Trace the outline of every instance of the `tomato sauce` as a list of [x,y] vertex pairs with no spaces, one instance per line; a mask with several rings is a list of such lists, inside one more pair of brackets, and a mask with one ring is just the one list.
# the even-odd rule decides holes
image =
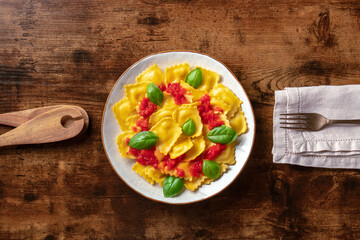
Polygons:
[[177,158],[173,159],[170,158],[170,155],[166,155],[163,160],[162,163],[163,167],[166,168],[167,166],[167,170],[171,170],[175,168],[183,159],[185,155],[182,155]]
[[223,109],[221,107],[215,106],[214,111],[217,111],[223,113]]
[[147,118],[153,113],[154,113],[157,108],[157,105],[153,103],[148,99],[150,98],[145,97],[140,101],[139,110],[140,110],[139,115],[143,117],[143,118]]
[[147,118],[143,118],[139,119],[137,122],[136,120],[136,124],[139,128],[140,126],[141,131],[148,131],[148,123],[149,123]]
[[[137,162],[144,166],[148,165],[152,165],[156,170],[158,168],[158,164],[159,162],[155,154],[156,147],[154,147],[150,149],[145,149],[141,150],[133,148],[129,146],[129,149],[128,154],[130,154],[136,157]],[[126,144],[129,145],[130,138],[126,138]]]
[[[220,126],[224,124],[224,121],[220,119],[219,115],[218,115],[214,112],[217,111],[219,111],[218,107],[214,108],[216,109],[214,110],[210,104],[210,96],[207,94],[206,94],[199,99],[200,105],[198,106],[198,110],[203,123],[206,124],[211,131],[214,127],[216,127]],[[220,107],[221,111],[223,110]]]
[[154,153],[156,149],[156,147],[154,147],[150,149],[146,149],[140,150],[129,147],[130,148],[129,152],[135,156],[138,163],[145,166],[148,165],[152,165],[156,170],[158,167],[158,160]]
[[136,157],[140,154],[141,150],[136,149],[131,147],[129,147],[129,149],[128,153],[131,154]]
[[179,83],[169,83],[165,91],[172,95],[174,98],[175,103],[178,105],[184,104],[188,103],[188,102],[184,95],[186,94],[187,90],[179,85],[181,84]]
[[208,148],[204,153],[204,159],[210,160],[214,160],[215,158],[221,154],[221,152],[225,150],[227,146],[224,144],[220,144],[218,143]]
[[185,173],[183,169],[176,168],[176,169],[178,176],[182,178],[185,177]]
[[164,92],[166,89],[166,85],[164,84],[162,84],[158,86],[161,91]]
[[158,163],[159,163],[157,158],[154,153],[156,149],[154,146],[153,148],[149,149],[145,149],[141,150],[139,155],[138,155],[136,159],[138,163],[145,166],[148,165],[152,165],[156,170],[158,167]]
[[201,156],[199,156],[194,160],[192,162],[189,170],[191,175],[195,177],[200,177],[202,174],[203,176],[202,169],[203,160]]

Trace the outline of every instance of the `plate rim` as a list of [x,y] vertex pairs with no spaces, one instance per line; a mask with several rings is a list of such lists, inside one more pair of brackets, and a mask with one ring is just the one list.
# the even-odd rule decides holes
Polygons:
[[[254,111],[249,97],[247,93],[243,87],[241,83],[235,75],[224,63],[213,57],[196,51],[188,50],[169,50],[165,51],[161,51],[150,54],[143,57],[135,62],[124,71],[116,81],[113,85],[107,97],[104,107],[101,122],[101,135],[102,145],[107,159],[116,175],[129,187],[134,191],[144,197],[153,201],[173,205],[185,205],[200,202],[206,200],[219,194],[229,187],[239,176],[245,167],[252,153],[256,136],[256,121]],[[138,191],[128,184],[120,175],[116,170],[111,161],[106,150],[104,142],[104,136],[103,127],[105,115],[106,108],[108,104],[109,99],[115,87],[126,72],[130,70],[133,66],[147,58],[156,55],[164,53],[173,53],[171,52],[194,53],[202,55],[209,57],[223,65],[237,81],[240,86],[244,92],[249,102],[250,107],[254,120],[254,133],[249,154],[244,164],[234,179],[226,186],[218,192],[214,194],[201,199],[196,200],[187,202],[177,203],[164,201],[160,200],[147,196],[139,191]]]

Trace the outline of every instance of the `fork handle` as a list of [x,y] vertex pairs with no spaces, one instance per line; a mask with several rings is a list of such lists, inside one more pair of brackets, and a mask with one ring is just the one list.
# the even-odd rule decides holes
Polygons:
[[332,124],[360,124],[360,119],[353,119],[351,120],[329,120],[329,122],[327,123]]

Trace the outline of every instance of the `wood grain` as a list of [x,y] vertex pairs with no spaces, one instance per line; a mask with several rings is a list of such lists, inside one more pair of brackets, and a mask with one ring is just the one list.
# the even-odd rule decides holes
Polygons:
[[[274,101],[274,91],[289,86],[360,84],[360,2],[354,1],[281,0],[277,1],[217,1],[189,0],[95,1],[0,0],[0,113],[58,104],[72,104],[81,106],[89,113],[91,122],[88,130],[82,137],[61,143],[3,148],[0,153],[0,239],[253,239],[360,239],[360,178],[358,170],[332,170],[273,164],[271,152],[272,144],[272,116]],[[120,74],[140,58],[155,52],[174,49],[195,50],[214,57],[225,63],[236,75],[251,99],[256,116],[257,132],[254,150],[242,174],[231,186],[219,195],[206,201],[186,206],[171,206],[147,200],[126,186],[113,171],[104,154],[100,136],[101,117],[107,95]],[[0,133],[7,131],[8,127],[0,127]]]
[[79,110],[74,107],[68,106],[60,106],[60,107],[47,111],[33,118],[10,131],[0,135],[0,147],[20,145],[36,144],[51,143],[70,139],[79,135],[86,127],[85,118]]

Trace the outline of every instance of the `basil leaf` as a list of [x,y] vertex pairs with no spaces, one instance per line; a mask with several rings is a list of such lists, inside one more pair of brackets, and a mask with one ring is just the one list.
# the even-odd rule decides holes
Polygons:
[[149,100],[153,103],[157,105],[161,105],[162,101],[163,103],[164,96],[161,90],[153,83],[149,83],[147,87],[147,92]]
[[220,167],[218,163],[214,161],[208,160],[204,160],[203,162],[202,171],[204,175],[212,179],[217,179],[220,175]]
[[182,126],[182,130],[185,135],[190,136],[194,134],[196,130],[196,126],[194,120],[191,118],[185,122]]
[[129,146],[133,148],[141,150],[142,149],[149,149],[155,146],[158,140],[158,136],[154,133],[150,131],[143,131],[138,133],[131,138],[129,142]]
[[175,196],[181,192],[184,186],[184,179],[172,176],[169,176],[165,178],[163,185],[163,193],[166,198]]
[[202,84],[203,80],[203,76],[201,68],[196,68],[189,73],[186,78],[186,83],[187,83],[196,89]]
[[223,144],[227,144],[232,142],[236,139],[237,135],[236,131],[229,127],[224,125],[221,125],[221,126],[213,128],[207,135],[207,138],[211,141],[217,143]]

